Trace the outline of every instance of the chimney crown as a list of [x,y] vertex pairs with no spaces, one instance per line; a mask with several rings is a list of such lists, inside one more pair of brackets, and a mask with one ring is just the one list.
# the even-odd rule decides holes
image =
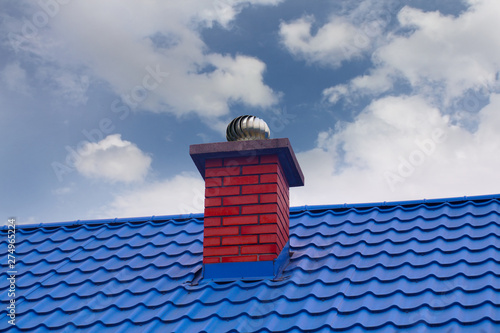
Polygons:
[[[203,178],[206,179],[205,173],[206,165],[213,165],[213,163],[219,163],[219,161],[214,161],[210,162],[211,159],[224,158],[234,158],[233,163],[238,163],[237,157],[249,160],[253,157],[257,156],[276,155],[284,172],[290,187],[300,186],[304,186],[304,176],[297,160],[289,139],[285,138],[277,139],[241,141],[222,142],[190,145],[190,155]],[[231,162],[227,161],[225,167]]]

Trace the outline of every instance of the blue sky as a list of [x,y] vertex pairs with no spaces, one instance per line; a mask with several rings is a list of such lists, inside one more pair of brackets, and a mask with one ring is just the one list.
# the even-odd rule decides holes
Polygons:
[[224,141],[225,126],[237,115],[254,114],[268,122],[273,138],[289,137],[306,177],[306,187],[291,189],[292,205],[305,205],[373,202],[500,193],[500,83],[500,36],[500,2],[492,0],[436,1],[419,0],[341,1],[270,0],[110,1],[43,0],[39,1],[3,1],[0,16],[0,94],[1,172],[0,212],[4,220],[13,215],[23,224],[97,218],[197,213],[203,211],[203,182],[188,154],[190,144]]

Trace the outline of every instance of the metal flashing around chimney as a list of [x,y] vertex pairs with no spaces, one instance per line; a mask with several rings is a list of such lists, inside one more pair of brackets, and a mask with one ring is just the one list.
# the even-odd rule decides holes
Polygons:
[[268,279],[272,280],[279,279],[284,269],[288,264],[290,260],[290,248],[288,241],[280,254],[276,259],[269,261],[239,262],[204,264],[203,267],[202,279],[207,280],[211,280],[217,282],[222,282],[238,280],[249,281]]

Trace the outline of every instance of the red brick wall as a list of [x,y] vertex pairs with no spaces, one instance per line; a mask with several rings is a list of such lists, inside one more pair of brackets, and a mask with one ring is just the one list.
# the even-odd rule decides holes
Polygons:
[[205,181],[206,185],[205,196],[204,247],[204,263],[214,263],[273,260],[277,257],[288,240],[289,224],[289,187],[276,155],[208,159],[205,165]]

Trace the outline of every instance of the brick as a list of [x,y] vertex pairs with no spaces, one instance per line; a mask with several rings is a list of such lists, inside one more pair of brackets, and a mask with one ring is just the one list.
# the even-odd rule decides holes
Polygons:
[[288,197],[284,197],[283,195],[278,195],[279,202],[278,202],[280,206],[287,210],[288,212],[289,208],[289,201]]
[[278,183],[278,188],[279,192],[283,197],[288,199],[289,197],[289,187],[287,186],[283,186],[279,184]]
[[269,225],[265,225],[245,226],[241,226],[241,233],[242,235],[253,234],[257,234],[257,235],[269,233],[273,233],[277,234],[278,232],[278,228],[277,224],[267,224]]
[[262,155],[261,158],[260,162],[261,164],[272,163],[279,163],[279,159],[277,155]]
[[235,166],[248,165],[259,164],[259,156],[255,155],[251,155],[249,156],[230,157],[224,159],[224,166]]
[[278,223],[278,215],[276,214],[268,214],[264,215],[260,215],[260,222],[261,224],[274,223]]
[[258,236],[256,235],[249,235],[247,236],[227,236],[222,238],[222,245],[242,245],[257,244],[258,242]]
[[282,228],[281,227],[278,233],[278,236],[280,240],[283,244],[287,242],[288,240],[288,230],[286,230]]
[[278,183],[281,190],[282,188],[284,195],[285,193],[288,197],[289,188],[289,185],[287,180],[286,179],[283,174],[279,173],[278,176]]
[[283,231],[288,231],[289,228],[288,227],[287,222],[289,222],[282,219],[278,219],[278,224],[277,224],[280,230]]
[[267,193],[265,194],[261,194],[259,199],[259,203],[263,204],[270,203],[278,204],[280,206],[281,201],[283,201],[277,193]]
[[206,198],[205,201],[205,207],[210,207],[221,206],[222,204],[222,198],[217,197],[213,197],[211,198]]
[[210,159],[205,161],[205,168],[221,167],[222,165],[222,159],[220,158],[216,158],[218,159]]
[[289,224],[289,219],[288,215],[284,215],[288,213],[289,212],[282,212],[280,211],[278,215],[278,222],[284,227],[282,228],[288,229],[289,227],[288,222]]
[[272,193],[270,194],[261,194],[260,197],[259,202],[262,203],[279,203],[278,194]]
[[279,245],[280,251],[281,251],[288,241],[288,237],[286,240],[282,240],[281,238],[277,239],[279,240]]
[[283,240],[287,240],[288,238],[288,234],[289,234],[288,230],[281,227],[279,227],[279,231],[278,234],[282,239]]
[[241,189],[241,193],[244,194],[254,194],[273,193],[277,193],[278,189],[276,185],[277,184],[263,184],[259,185],[252,185],[242,186]]
[[224,246],[220,247],[212,247],[204,248],[203,252],[204,256],[215,256],[234,255],[238,255],[239,249],[237,246]]
[[223,167],[219,168],[215,168],[205,169],[205,178],[215,177],[234,176],[240,175],[240,167]]
[[289,216],[289,212],[287,211],[281,211],[281,209],[278,215],[280,219],[280,220],[284,222],[284,226],[288,228]]
[[281,216],[286,217],[288,220],[289,216],[289,205],[285,205],[282,201],[284,200],[280,199],[279,199],[277,204],[279,208],[280,217]]
[[234,256],[222,257],[222,261],[223,263],[228,262],[248,262],[257,261],[257,255],[249,255],[247,256]]
[[286,202],[290,201],[289,200],[289,189],[285,189],[281,188],[278,184],[278,191],[275,193],[279,194],[279,197]]
[[248,214],[260,214],[273,213],[277,213],[278,211],[278,205],[276,204],[266,204],[262,205],[261,204],[257,205],[241,206],[241,214],[245,215]]
[[260,175],[260,183],[273,183],[278,184],[279,180],[279,178],[277,174],[264,174]]
[[204,237],[217,236],[238,235],[239,233],[239,227],[216,227],[212,228],[205,228],[204,231]]
[[221,218],[219,217],[209,217],[211,218],[205,217],[204,220],[204,225],[205,229],[207,227],[221,226]]
[[203,263],[208,264],[216,263],[220,263],[220,257],[204,257],[203,259]]
[[207,217],[218,216],[239,215],[240,211],[240,207],[236,206],[232,206],[226,207],[222,206],[224,207],[219,207],[205,208],[205,211],[204,216]]
[[266,244],[262,245],[250,245],[242,246],[241,249],[241,254],[277,254],[278,250],[278,249],[277,245],[273,244]]
[[275,234],[264,234],[259,236],[259,242],[260,244],[269,243],[273,243],[277,244],[279,243],[278,236]]
[[284,229],[289,229],[289,219],[287,216],[286,218],[284,217],[280,214],[278,214],[278,222],[280,226]]
[[288,241],[288,237],[283,235],[284,234],[280,233],[278,235],[279,245],[280,243],[280,248],[284,248],[283,247]]
[[286,211],[285,213],[286,215],[282,219],[280,215],[280,220],[284,228],[287,230],[289,229],[289,217],[288,213],[290,212]]
[[239,195],[240,193],[240,186],[233,186],[231,187],[216,187],[206,188],[205,191],[205,196],[208,197],[226,196],[235,195]]
[[218,187],[222,186],[222,177],[215,177],[213,178],[206,178],[205,181],[205,187]]
[[258,174],[273,173],[277,173],[278,171],[278,165],[276,164],[264,164],[266,165],[258,164],[260,165],[248,166],[243,166],[242,169],[242,175]]
[[288,181],[287,180],[283,173],[279,172],[278,175],[278,182],[282,185],[283,185],[284,188],[288,189],[289,187]]
[[246,216],[238,216],[224,217],[223,220],[223,225],[240,225],[257,224],[258,222],[258,216],[256,215],[250,215]]
[[205,237],[203,241],[203,243],[204,247],[215,246],[220,246],[221,244],[221,242],[220,237]]
[[223,206],[238,205],[256,204],[260,201],[258,195],[243,195],[239,196],[228,196],[223,198]]
[[225,177],[223,178],[224,186],[235,185],[247,185],[258,184],[259,182],[259,176],[257,175],[251,175],[249,176],[239,176]]
[[265,255],[261,255],[257,256],[260,258],[257,260],[262,261],[271,261],[276,259],[277,257],[277,255],[273,254],[272,255],[266,254]]

